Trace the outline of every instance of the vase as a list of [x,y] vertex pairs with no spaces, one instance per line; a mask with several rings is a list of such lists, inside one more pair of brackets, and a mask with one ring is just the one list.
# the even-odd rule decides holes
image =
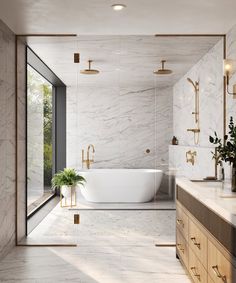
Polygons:
[[71,197],[71,191],[73,191],[73,187],[65,185],[64,184],[61,188],[61,192],[64,197],[69,198]]
[[[76,186],[71,186],[63,185],[61,188],[60,198],[61,206],[62,207],[66,206],[70,206],[71,207],[76,205]],[[63,202],[62,200],[62,195],[64,198]]]
[[236,192],[236,165],[233,165],[232,168],[232,173],[231,184],[231,188],[232,192]]

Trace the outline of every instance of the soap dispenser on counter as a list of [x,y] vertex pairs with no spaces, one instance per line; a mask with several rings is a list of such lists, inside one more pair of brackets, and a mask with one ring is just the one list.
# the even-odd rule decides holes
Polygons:
[[225,173],[224,168],[222,162],[220,162],[219,167],[218,176],[220,177],[218,177],[220,181],[224,181],[225,179]]

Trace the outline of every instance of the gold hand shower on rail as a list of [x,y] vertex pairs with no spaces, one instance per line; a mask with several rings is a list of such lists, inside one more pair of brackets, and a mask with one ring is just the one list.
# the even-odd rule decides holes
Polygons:
[[196,128],[187,129],[187,131],[190,131],[194,133],[194,140],[195,144],[198,144],[199,140],[200,127],[199,126],[199,81],[195,81],[195,83],[189,78],[187,78],[187,81],[191,83],[194,88],[195,98],[195,107],[194,112],[191,113],[195,116],[195,118]]

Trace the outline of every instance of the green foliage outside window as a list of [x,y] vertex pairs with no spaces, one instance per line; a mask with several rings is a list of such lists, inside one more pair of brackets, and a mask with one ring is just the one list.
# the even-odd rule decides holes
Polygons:
[[43,105],[43,128],[44,150],[44,187],[51,188],[52,170],[52,112],[52,85],[47,82],[43,77],[30,67],[28,67],[27,79],[28,85],[28,91],[31,95],[28,96],[28,107],[33,111],[40,113]]

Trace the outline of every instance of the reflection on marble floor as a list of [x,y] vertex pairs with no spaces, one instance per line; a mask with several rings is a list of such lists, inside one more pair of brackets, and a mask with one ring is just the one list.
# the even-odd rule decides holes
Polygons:
[[107,244],[103,246],[91,246],[71,248],[60,247],[54,248],[17,247],[0,263],[0,282],[21,282],[30,283],[35,282],[40,283],[67,282],[90,283],[142,283],[146,282],[159,283],[191,283],[179,262],[176,258],[174,248],[158,248],[138,246],[111,246]]
[[[111,245],[136,245],[147,246],[157,244],[175,243],[175,210],[132,210],[128,209],[116,210],[71,210],[67,208],[61,208],[59,203],[44,219],[30,234],[22,243],[35,244],[43,243],[45,244],[62,243],[79,244],[80,246],[93,245],[103,245],[108,243]],[[75,214],[80,213],[80,225],[73,224]]]
[[175,202],[172,200],[157,200],[159,199],[150,202],[144,203],[97,203],[87,202],[79,192],[77,192],[77,206],[72,209],[175,209],[176,207]]
[[[0,264],[0,282],[21,282],[30,283],[35,282],[39,283],[56,282],[101,283],[143,283],[147,281],[154,283],[190,283],[189,279],[175,255],[175,247],[155,247],[155,244],[175,243],[175,210],[79,210],[75,211],[63,208],[58,204],[29,236],[26,242],[33,244],[47,243],[77,243],[78,247],[16,247]],[[73,214],[79,212],[82,222],[78,225],[73,224]]]

